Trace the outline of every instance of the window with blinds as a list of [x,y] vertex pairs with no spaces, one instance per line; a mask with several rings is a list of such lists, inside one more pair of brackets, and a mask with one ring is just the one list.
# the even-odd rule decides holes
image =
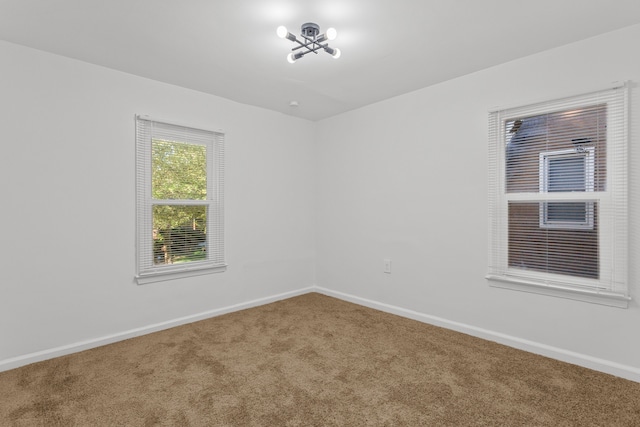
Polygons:
[[629,299],[627,285],[627,94],[626,86],[594,93],[490,113],[489,134],[490,237],[488,278],[492,285],[568,297],[617,306],[626,307]]
[[226,267],[224,256],[223,209],[224,134],[216,132],[156,121],[144,116],[136,116],[137,216],[137,282],[144,283],[221,271]]

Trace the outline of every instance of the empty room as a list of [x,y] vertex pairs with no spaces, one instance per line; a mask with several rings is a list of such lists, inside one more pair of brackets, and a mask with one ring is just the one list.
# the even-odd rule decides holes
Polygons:
[[638,426],[640,419],[640,4],[637,0],[542,0],[528,4],[510,1],[416,0],[0,0],[0,131],[4,134],[0,162],[2,253],[0,260],[0,426],[464,426]]

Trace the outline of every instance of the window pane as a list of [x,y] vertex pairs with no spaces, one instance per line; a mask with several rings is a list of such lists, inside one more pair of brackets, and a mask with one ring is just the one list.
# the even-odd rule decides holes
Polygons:
[[586,156],[577,155],[579,156],[552,158],[549,159],[548,168],[548,186],[547,191],[552,192],[579,191],[586,191]]
[[197,144],[190,144],[172,141],[154,139],[152,145],[152,198],[159,200],[166,200],[170,199],[183,200],[187,199],[196,200],[205,200],[207,184],[206,169],[206,146]]
[[[540,228],[539,217],[540,204],[536,202],[508,202],[508,266],[514,268],[597,279],[599,278],[597,202],[579,203],[549,203],[555,215],[573,215],[573,220],[580,216],[581,207],[593,205],[593,228],[574,229],[568,228]],[[575,210],[569,214],[564,212],[560,214],[561,208],[571,204]]]
[[[511,119],[504,122],[505,146],[505,185],[507,193],[523,193],[539,192],[541,187],[540,174],[541,153],[566,152],[573,151],[573,155],[560,156],[552,155],[548,157],[547,185],[548,191],[604,191],[606,187],[606,168],[607,106],[602,104],[577,109],[573,109],[538,115]],[[587,156],[592,156],[588,170],[585,162]],[[584,179],[587,175],[589,179],[589,189]]]
[[546,214],[546,223],[555,222],[560,222],[584,224],[588,223],[588,206],[592,203],[580,202],[545,202]]
[[207,216],[207,210],[205,206],[153,205],[153,248],[154,264],[171,264],[206,260],[207,236],[206,232]]

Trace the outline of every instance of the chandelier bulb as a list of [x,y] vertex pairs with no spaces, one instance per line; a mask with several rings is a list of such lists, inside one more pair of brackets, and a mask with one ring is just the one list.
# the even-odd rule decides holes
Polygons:
[[335,28],[331,27],[327,29],[326,34],[327,39],[331,41],[332,40],[334,40],[337,36],[337,31]]
[[279,26],[276,32],[279,38],[284,38],[287,36],[288,32],[287,28],[284,26]]

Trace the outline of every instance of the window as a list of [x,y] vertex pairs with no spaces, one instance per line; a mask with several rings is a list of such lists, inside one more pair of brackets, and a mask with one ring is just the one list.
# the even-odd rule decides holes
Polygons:
[[488,278],[493,286],[536,292],[622,307],[626,307],[629,299],[627,285],[627,91],[624,86],[614,89],[490,113],[489,137],[490,237]]
[[223,161],[224,137],[222,133],[192,128],[153,120],[143,116],[136,116],[137,218],[137,280],[138,284],[222,271],[226,267],[224,258],[223,207]]
[[[594,191],[594,147],[585,147],[581,144],[590,141],[582,141],[574,148],[540,153],[540,192],[589,192]],[[540,202],[540,228],[593,229],[593,217],[594,202]]]

